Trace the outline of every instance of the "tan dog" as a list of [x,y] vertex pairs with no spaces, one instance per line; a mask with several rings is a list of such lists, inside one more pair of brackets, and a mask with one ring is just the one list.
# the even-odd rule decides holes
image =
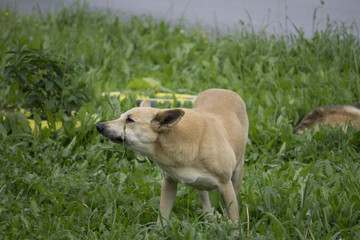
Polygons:
[[338,106],[324,107],[320,107],[316,109],[307,115],[294,130],[294,134],[301,134],[312,126],[314,126],[314,130],[315,132],[319,131],[319,125],[329,126],[333,127],[338,126],[342,126],[344,132],[348,131],[347,130],[348,124],[350,124],[359,130],[360,130],[360,102],[353,105]]
[[[141,105],[122,114],[117,120],[96,124],[98,131],[113,142],[122,144],[135,151],[150,157],[161,168],[164,177],[161,190],[160,211],[163,217],[168,218],[177,192],[177,183],[183,183],[198,189],[202,205],[202,211],[211,213],[212,209],[208,191],[217,190],[221,193],[227,210],[228,217],[232,220],[238,219],[238,205],[236,196],[242,182],[245,146],[248,135],[248,119],[244,102],[237,94],[229,90],[217,89],[210,89],[199,94],[192,109],[161,109],[151,108],[148,101],[143,101]],[[157,223],[160,224],[160,215]]]

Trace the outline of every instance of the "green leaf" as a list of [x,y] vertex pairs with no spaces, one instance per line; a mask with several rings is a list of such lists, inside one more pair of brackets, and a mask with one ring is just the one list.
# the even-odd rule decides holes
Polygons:
[[45,103],[45,106],[51,111],[56,111],[56,104],[54,99],[49,99],[51,100],[47,100]]
[[2,138],[6,138],[7,134],[7,132],[5,128],[1,122],[0,124],[0,137]]
[[161,86],[161,83],[158,81],[152,78],[138,78],[140,79],[135,79],[129,82],[126,87],[127,90],[145,90],[150,89],[159,90]]
[[45,90],[48,91],[49,91],[53,88],[54,84],[54,83],[50,81],[46,81],[45,86]]
[[131,55],[134,49],[134,44],[130,43],[131,44],[128,44],[126,51],[124,55],[125,59],[128,59]]
[[331,162],[326,162],[325,165],[325,170],[326,174],[330,177],[333,176],[334,172],[334,170],[330,163]]
[[40,212],[39,206],[38,206],[37,202],[33,199],[32,198],[30,205],[30,207],[35,217],[38,217]]
[[75,146],[77,137],[75,136],[70,143],[63,151],[62,156],[65,158],[69,157],[71,153],[71,152],[74,147]]

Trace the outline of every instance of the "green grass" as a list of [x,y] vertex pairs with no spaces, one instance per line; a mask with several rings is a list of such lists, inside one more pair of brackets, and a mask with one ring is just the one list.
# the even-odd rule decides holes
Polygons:
[[[300,136],[293,135],[292,130],[305,114],[320,105],[352,104],[360,100],[360,50],[359,35],[356,26],[346,29],[342,23],[329,22],[326,31],[317,33],[310,39],[305,38],[302,32],[287,36],[269,36],[244,29],[231,35],[203,32],[199,27],[171,26],[161,21],[155,21],[150,17],[134,17],[121,13],[117,16],[89,11],[84,6],[73,6],[52,14],[23,15],[5,8],[0,9],[0,98],[21,108],[21,100],[13,97],[16,87],[5,84],[2,74],[7,62],[7,52],[22,46],[27,49],[41,49],[58,54],[69,62],[76,62],[81,65],[79,78],[86,83],[92,96],[92,101],[82,106],[74,119],[62,113],[47,113],[49,119],[61,121],[65,127],[57,131],[53,129],[31,131],[23,114],[1,110],[0,115],[0,239],[232,239],[236,236],[240,239],[306,239],[336,239],[360,239],[360,134],[352,128],[346,135],[339,129],[320,131],[314,135],[310,132]],[[213,220],[204,220],[199,213],[200,203],[196,192],[187,186],[180,186],[169,224],[163,231],[157,231],[156,224],[160,193],[161,174],[158,168],[147,159],[102,138],[94,128],[95,120],[90,116],[96,112],[102,120],[111,120],[136,104],[133,98],[120,102],[116,99],[100,96],[105,91],[122,91],[132,79],[150,77],[159,81],[163,86],[176,92],[195,94],[212,87],[231,89],[240,94],[246,103],[250,124],[243,185],[238,195],[241,219],[239,225],[229,224],[225,218],[220,216]],[[211,199],[217,211],[223,214],[223,206],[219,194],[213,193]],[[247,237],[247,222],[246,205],[249,205],[250,233]],[[81,121],[82,127],[76,128],[76,121]]]

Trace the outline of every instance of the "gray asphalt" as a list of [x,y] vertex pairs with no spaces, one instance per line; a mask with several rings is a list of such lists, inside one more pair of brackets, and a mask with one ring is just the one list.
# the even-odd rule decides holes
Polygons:
[[[251,24],[255,30],[265,29],[268,33],[280,35],[290,32],[296,32],[294,27],[303,29],[306,36],[310,37],[315,29],[322,30],[326,27],[328,16],[331,21],[336,21],[344,23],[348,27],[355,23],[360,29],[360,0],[247,0],[137,0],[86,0],[91,9],[106,10],[110,10],[114,13],[124,13],[130,15],[142,15],[147,14],[151,15],[156,19],[164,19],[172,23],[176,23],[180,21],[184,22],[190,25],[201,24],[203,27],[215,29],[225,32],[229,30],[239,29],[241,25],[238,23],[242,22],[246,25]],[[19,11],[23,12],[56,10],[64,6],[69,6],[75,2],[75,0],[0,0],[0,5],[4,5],[8,4],[12,5],[16,4]],[[316,18],[314,18],[314,12],[316,12]]]

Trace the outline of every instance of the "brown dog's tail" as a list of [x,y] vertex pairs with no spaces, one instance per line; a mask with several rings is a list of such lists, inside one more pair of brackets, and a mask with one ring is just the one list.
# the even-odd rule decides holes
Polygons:
[[354,107],[358,109],[360,109],[360,102],[353,104]]
[[314,124],[320,122],[322,120],[326,113],[326,107],[319,107],[310,113],[305,117],[303,119],[295,128],[293,132],[293,133],[298,135],[305,131],[309,128]]

